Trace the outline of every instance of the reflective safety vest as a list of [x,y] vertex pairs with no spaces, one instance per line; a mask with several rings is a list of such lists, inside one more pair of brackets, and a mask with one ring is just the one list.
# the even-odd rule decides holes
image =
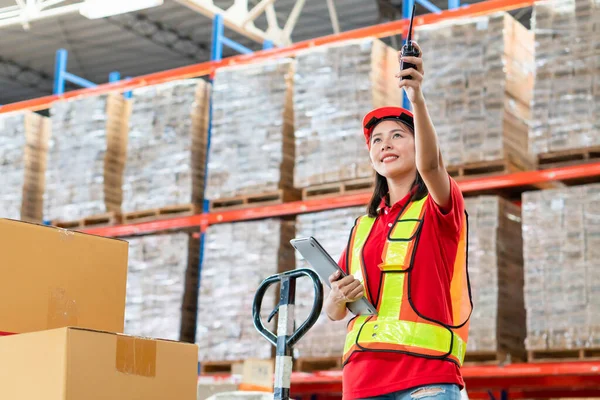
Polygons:
[[376,307],[379,314],[372,316],[359,316],[350,321],[346,338],[343,360],[345,365],[353,353],[359,351],[375,351],[398,352],[427,358],[448,360],[461,366],[465,356],[472,305],[467,270],[467,213],[464,214],[450,288],[452,311],[452,320],[449,324],[441,322],[422,314],[416,309],[410,294],[411,280],[413,265],[426,210],[427,196],[421,200],[409,202],[401,212],[394,225],[390,228],[383,252],[383,263],[379,265],[383,273],[380,286],[378,299],[371,299],[365,283],[366,273],[362,251],[376,219],[368,216],[359,217],[353,229],[346,254],[348,268],[351,274],[363,284],[367,296]]

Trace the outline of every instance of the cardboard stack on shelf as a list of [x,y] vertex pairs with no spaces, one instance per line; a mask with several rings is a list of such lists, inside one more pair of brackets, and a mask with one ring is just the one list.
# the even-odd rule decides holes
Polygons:
[[[113,222],[115,215],[120,213],[122,176],[125,161],[122,146],[123,141],[126,137],[126,121],[129,110],[128,104],[119,93],[88,97],[52,103],[51,112],[52,128],[46,173],[46,188],[44,196],[44,219],[49,220],[56,224],[73,221],[84,220],[88,217],[111,213],[106,222]],[[79,226],[76,221],[73,226]]]
[[[127,271],[128,245],[125,241],[95,236],[36,224],[0,219],[0,241],[3,245],[0,267],[0,291],[3,303],[12,305],[0,309],[0,399],[56,399],[75,400],[85,398],[108,398],[116,400],[127,400],[140,396],[144,398],[174,398],[192,400],[196,399],[197,369],[197,349],[194,345],[123,335]],[[35,251],[31,251],[32,243],[36,244]]]
[[189,234],[185,233],[166,234],[143,236],[129,240],[130,245],[125,316],[125,333],[142,336],[174,340],[180,340],[183,315],[182,304],[186,287],[186,272],[188,264],[188,256]]
[[[304,214],[297,216],[297,237],[314,236],[324,248],[332,257],[337,262],[347,246],[350,233],[357,218],[366,213],[365,207],[352,207],[320,212]],[[303,361],[309,358],[320,357],[335,357],[341,360],[345,339],[347,321],[331,322],[323,310],[321,316],[311,329],[294,348],[296,357]],[[296,327],[306,320],[313,306],[314,293],[311,281],[307,278],[303,278],[297,281],[296,304]],[[300,253],[296,252],[296,261],[297,268],[312,268],[309,263],[305,261]],[[330,289],[324,284],[324,297],[328,295]],[[347,319],[351,317],[350,313]]]
[[0,217],[40,222],[42,219],[43,209],[44,177],[50,131],[50,119],[28,111],[0,115],[0,176],[2,176],[3,184],[0,190]]
[[424,91],[444,153],[444,158],[452,173],[463,175],[529,169],[535,165],[527,151],[528,133],[527,119],[530,115],[531,90],[533,83],[533,34],[507,13],[499,13],[488,16],[441,23],[416,28],[416,38],[424,53],[423,57],[427,75],[424,81]]
[[467,361],[488,361],[492,360],[503,361],[510,355],[512,360],[525,358],[523,342],[525,338],[525,313],[523,295],[523,264],[521,230],[521,212],[519,207],[506,200],[496,196],[482,196],[474,198],[467,198],[465,204],[469,217],[468,267],[474,307],[470,325],[469,340],[467,346]]
[[126,221],[133,218],[152,216],[165,211],[170,213],[188,211],[193,212],[196,205],[201,205],[203,198],[210,85],[203,80],[196,79],[171,82],[155,86],[141,88],[133,91],[131,116],[129,120],[129,133],[126,144],[127,160],[124,173],[123,198],[122,210]]
[[[271,359],[273,346],[254,329],[251,309],[255,293],[261,282],[269,276],[295,267],[294,249],[288,242],[294,237],[295,230],[293,222],[276,219],[212,225],[208,229],[205,236],[203,265],[201,272],[196,340],[200,348],[199,356],[203,368],[208,368],[211,362],[240,361],[251,358]],[[274,323],[267,324],[267,318],[279,299],[279,294],[271,288],[265,295],[262,306],[264,323],[271,331],[276,332]]]
[[526,345],[528,350],[561,349],[600,347],[600,301],[597,294],[600,290],[600,250],[600,184],[579,186],[523,193],[523,228],[525,271],[525,302],[527,310],[527,336]]
[[394,77],[399,68],[397,52],[377,39],[363,39],[327,46],[322,46],[301,52],[296,56],[296,72],[294,76],[294,97],[296,160],[294,175],[294,187],[302,188],[335,182],[372,177],[372,172],[361,127],[363,116],[372,109],[377,107],[402,104],[402,92],[397,86],[397,81]]
[[529,133],[530,148],[535,155],[550,153],[540,159],[540,163],[549,163],[556,160],[552,153],[561,152],[578,149],[585,153],[587,146],[600,146],[600,56],[600,3],[592,0],[554,0],[535,3],[532,20],[532,29],[535,33],[536,49],[535,56],[536,76],[533,94],[531,127]]
[[293,65],[291,59],[279,59],[256,64],[227,67],[218,69],[213,82],[212,105],[213,109],[206,195],[213,207],[242,206],[252,202],[257,202],[291,200],[295,198],[293,187],[294,145],[292,97],[292,83]]

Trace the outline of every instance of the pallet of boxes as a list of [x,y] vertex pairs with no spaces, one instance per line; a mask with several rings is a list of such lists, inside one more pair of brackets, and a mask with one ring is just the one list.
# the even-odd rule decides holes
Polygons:
[[123,335],[128,251],[128,242],[68,231],[58,228],[11,220],[0,219],[0,244],[2,260],[0,264],[0,301],[7,306],[0,309],[0,399],[45,399],[50,400],[109,399],[120,400],[169,398],[187,400],[196,399],[198,349],[195,345]]
[[206,197],[210,202],[211,210],[223,210],[287,202],[301,199],[299,192],[293,188],[293,172],[295,155],[294,140],[294,116],[292,104],[293,61],[287,58],[249,65],[232,66],[218,69],[213,81],[211,135],[208,163]]
[[532,115],[529,137],[531,151],[538,157],[540,168],[549,168],[589,162],[600,162],[600,2],[591,0],[555,0],[536,2],[533,8],[532,29],[535,34],[536,47],[535,58],[536,78],[533,92]]
[[533,34],[507,13],[498,13],[487,16],[439,23],[416,28],[415,33],[420,46],[425,50],[423,56],[426,72],[423,90],[437,131],[446,166],[451,175],[459,178],[471,176],[491,175],[535,168],[535,160],[528,152],[528,121],[530,117],[530,105],[533,82],[533,61],[534,43]]
[[294,173],[294,186],[302,191],[304,199],[334,196],[342,194],[369,191],[373,184],[373,171],[362,133],[361,125],[363,116],[372,108],[402,104],[402,91],[396,87],[394,76],[399,67],[397,52],[376,38],[350,41],[328,46],[322,46],[299,53],[296,58],[296,72],[294,76],[294,114],[296,157]]

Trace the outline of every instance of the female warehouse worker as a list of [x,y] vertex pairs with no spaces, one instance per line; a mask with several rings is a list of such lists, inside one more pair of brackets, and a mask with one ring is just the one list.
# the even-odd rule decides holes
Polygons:
[[431,398],[458,400],[464,385],[460,370],[465,353],[469,319],[472,308],[466,265],[467,221],[463,198],[457,185],[444,168],[438,139],[421,89],[425,74],[422,57],[405,57],[403,61],[417,65],[415,69],[402,70],[396,77],[413,76],[399,81],[412,104],[413,113],[398,107],[385,107],[371,111],[364,117],[363,128],[372,165],[376,172],[376,184],[367,214],[357,220],[351,232],[347,248],[338,264],[350,275],[339,280],[339,272],[330,277],[332,289],[325,303],[325,309],[331,320],[342,320],[347,314],[346,304],[365,296],[377,309],[377,315],[355,317],[348,325],[344,352],[343,387],[344,399],[376,398],[381,399],[412,400]]

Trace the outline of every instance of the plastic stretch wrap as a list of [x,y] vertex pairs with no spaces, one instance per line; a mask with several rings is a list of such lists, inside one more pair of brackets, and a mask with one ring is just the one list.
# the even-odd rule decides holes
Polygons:
[[423,89],[433,118],[447,165],[457,165],[506,159],[519,160],[519,168],[525,168],[528,162],[527,151],[527,126],[525,122],[529,115],[533,68],[533,37],[523,26],[505,12],[487,16],[440,23],[416,28],[416,39],[423,50],[423,58],[426,72]]
[[294,186],[299,188],[326,183],[352,179],[370,177],[372,172],[361,126],[363,116],[373,108],[385,106],[402,104],[402,92],[397,86],[394,76],[399,68],[397,52],[379,40],[365,39],[328,46],[322,46],[299,53],[296,58],[296,73],[294,77],[294,98],[296,161],[294,173]]
[[[276,272],[295,268],[294,251],[289,242],[294,236],[294,223],[273,219],[255,221],[213,225],[208,228],[205,236],[203,265],[201,273],[196,340],[199,347],[199,361],[236,361],[252,358],[266,359],[271,357],[273,346],[257,332],[253,325],[252,308],[255,293],[262,281]],[[280,297],[274,284],[265,295],[262,306],[262,318],[265,325],[272,333],[276,331],[274,322],[267,323],[267,319]]]
[[465,199],[466,210],[469,214],[468,267],[474,307],[471,319],[467,352],[502,352],[522,356],[523,344],[525,337],[525,311],[523,301],[523,268],[520,208],[497,196],[483,196]]
[[36,114],[28,113],[13,113],[0,115],[0,176],[2,176],[2,186],[0,190],[0,217],[14,219],[28,219],[41,220],[41,210],[42,202],[40,188],[43,193],[43,169],[45,165],[47,146],[43,139],[47,140],[47,132],[43,133],[40,129],[35,129],[35,123],[39,124],[44,118]]
[[209,158],[206,197],[211,200],[241,195],[258,194],[292,186],[292,174],[294,159],[293,132],[293,113],[291,100],[293,67],[291,59],[280,59],[257,64],[221,68],[217,70],[213,83],[211,142]]
[[46,175],[46,190],[44,196],[44,218],[48,220],[75,220],[109,211],[119,211],[121,198],[115,193],[120,191],[121,176],[124,163],[124,159],[115,145],[120,141],[124,133],[122,121],[125,102],[119,93],[52,103],[50,111],[52,124],[52,134],[50,142]]
[[[297,237],[303,237],[314,236],[337,263],[342,253],[347,246],[350,233],[356,219],[367,212],[364,207],[353,207],[299,215],[297,219]],[[297,344],[294,348],[296,357],[313,357],[342,356],[346,333],[346,324],[353,314],[349,313],[345,321],[331,322],[323,309],[319,319],[313,327]],[[296,303],[296,327],[307,319],[313,306],[314,292],[310,279],[299,279],[297,284]],[[300,253],[296,252],[297,268],[312,268],[309,263],[305,261]],[[324,298],[328,296],[330,289],[323,282]]]
[[526,345],[528,349],[561,349],[577,347],[600,347],[600,272],[600,184],[524,193],[523,198],[523,229],[525,268],[525,302],[527,310],[527,336]]
[[531,152],[538,154],[600,145],[600,2],[592,0],[554,0],[538,2],[533,6],[532,29],[535,33],[536,48],[535,57],[536,75],[532,105],[532,116],[529,137]]
[[202,200],[201,190],[194,190],[203,188],[206,138],[208,118],[208,84],[201,80],[182,80],[134,90],[132,100],[132,112],[129,121],[129,132],[127,144],[127,161],[124,176],[122,212],[130,212],[190,203],[200,204]]
[[189,235],[185,233],[168,234],[147,236],[129,239],[129,258],[125,320],[125,333],[140,336],[173,340],[180,340],[180,334],[182,319],[182,304],[185,287],[186,270],[188,262],[188,247]]

